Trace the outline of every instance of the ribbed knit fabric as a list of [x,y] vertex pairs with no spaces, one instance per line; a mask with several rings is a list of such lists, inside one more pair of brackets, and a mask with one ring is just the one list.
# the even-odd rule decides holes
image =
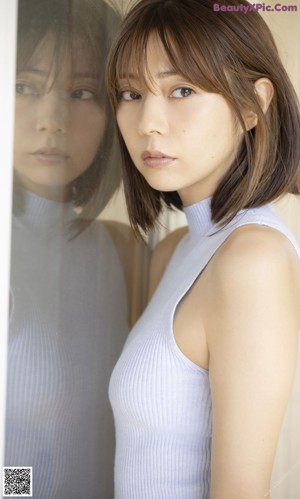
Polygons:
[[109,377],[128,332],[126,294],[122,268],[110,237],[103,225],[97,221],[75,239],[69,241],[68,223],[76,217],[71,205],[53,202],[28,194],[25,199],[24,212],[20,217],[14,217],[12,233],[11,316],[9,335],[6,433],[5,466],[33,466],[33,498],[38,499],[113,499],[113,471],[114,437],[113,418],[107,395]]
[[276,217],[270,206],[241,212],[230,224],[220,230],[213,225],[210,215],[210,199],[206,199],[185,209],[190,231],[178,246],[149,305],[129,336],[110,381],[110,396],[116,424],[117,446],[115,466],[115,499],[208,499],[210,486],[210,460],[212,427],[209,373],[192,362],[179,350],[173,335],[173,318],[177,305],[214,254],[234,229],[245,224],[256,223],[273,227],[286,234],[300,255],[296,242],[288,231]]

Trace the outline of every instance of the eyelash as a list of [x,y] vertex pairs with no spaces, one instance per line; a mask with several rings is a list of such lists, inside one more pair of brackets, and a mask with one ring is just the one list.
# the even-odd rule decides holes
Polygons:
[[[125,101],[129,102],[135,100],[139,100],[141,96],[139,93],[129,90],[125,90],[121,91],[118,91],[117,94],[117,100],[120,101]],[[132,98],[125,98],[125,94],[129,94]]]
[[[70,92],[70,97],[74,99],[83,100],[93,100],[97,98],[96,91],[85,88],[79,88]],[[20,83],[16,83],[16,93],[22,96],[35,96],[39,95],[39,91],[34,88],[33,85],[26,83],[18,82]],[[90,95],[86,97],[81,96],[85,93],[89,93]]]
[[178,87],[173,91],[171,95],[178,91],[187,91],[190,93],[187,95],[181,95],[181,97],[174,97],[174,96],[171,98],[179,99],[183,99],[188,97],[194,93],[195,93],[195,91],[189,87],[181,86],[183,87]]
[[[96,94],[95,91],[83,88],[80,88],[73,91],[72,90],[71,96],[72,98],[76,98],[80,100],[92,100],[96,98]],[[81,97],[77,94],[83,93],[85,92],[88,92],[90,95],[90,97],[84,98]]]
[[[19,83],[16,84],[16,92],[17,94],[30,96],[33,95],[37,95],[38,92],[30,85],[28,84],[19,82]],[[25,90],[26,88],[27,92]],[[29,93],[28,91],[29,89]]]
[[[170,93],[170,98],[177,99],[184,99],[195,93],[195,92],[192,88],[185,86],[181,86],[183,87],[178,87]],[[141,95],[139,93],[132,90],[125,90],[123,91],[119,91],[117,94],[117,98],[119,102],[121,101],[130,102],[141,99]],[[175,97],[173,94],[178,91],[183,92],[181,91],[188,92],[188,95],[181,95],[181,97]],[[125,94],[130,94],[128,95],[132,97],[130,98],[125,98]]]

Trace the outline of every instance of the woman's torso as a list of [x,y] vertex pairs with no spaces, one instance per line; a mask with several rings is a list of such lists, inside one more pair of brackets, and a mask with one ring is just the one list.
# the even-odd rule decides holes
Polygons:
[[116,482],[116,499],[205,499],[209,498],[210,478],[211,402],[208,371],[197,365],[184,355],[175,341],[173,329],[174,315],[178,306],[218,249],[236,228],[253,223],[272,227],[286,234],[296,247],[296,243],[269,206],[241,212],[234,220],[222,229],[216,229],[211,222],[209,200],[205,200],[185,210],[191,231],[178,246],[168,266],[160,284],[149,305],[130,335],[113,373],[110,384],[110,396],[114,412],[117,432],[117,445],[115,478]]
[[14,219],[12,235],[11,292],[11,317],[9,335],[5,466],[33,466],[33,497],[40,498],[113,498],[112,471],[113,467],[114,435],[112,416],[107,397],[108,382],[113,364],[119,353],[127,334],[127,311],[125,286],[120,264],[111,240],[105,228],[99,223],[94,224],[75,239],[70,240],[65,223],[70,222],[70,213],[61,213],[63,220],[59,219],[59,209],[56,204],[46,203],[42,200],[34,200],[35,213],[32,218],[28,212]]

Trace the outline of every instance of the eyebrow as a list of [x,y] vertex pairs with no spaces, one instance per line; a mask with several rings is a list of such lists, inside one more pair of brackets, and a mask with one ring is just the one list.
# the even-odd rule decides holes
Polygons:
[[179,76],[179,73],[177,71],[173,70],[170,70],[166,71],[158,72],[156,76],[160,79],[162,79],[174,76]]

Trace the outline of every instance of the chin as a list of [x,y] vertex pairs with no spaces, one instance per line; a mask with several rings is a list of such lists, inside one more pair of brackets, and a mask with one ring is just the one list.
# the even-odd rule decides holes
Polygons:
[[153,179],[149,179],[145,177],[145,179],[149,186],[158,191],[165,192],[172,192],[177,191],[181,188],[177,185],[169,183],[171,182],[154,181]]

